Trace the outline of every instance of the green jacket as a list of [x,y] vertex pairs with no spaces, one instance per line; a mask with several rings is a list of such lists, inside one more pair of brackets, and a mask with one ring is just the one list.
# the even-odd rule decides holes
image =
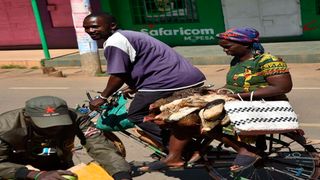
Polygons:
[[[73,148],[74,138],[76,136],[86,144],[84,146],[87,150],[89,155],[96,161],[111,175],[121,172],[130,172],[130,167],[123,157],[118,154],[112,142],[108,141],[100,130],[96,129],[93,123],[89,120],[80,116],[74,111],[70,109],[70,115],[74,121],[74,125],[65,134],[61,140],[54,140],[54,143],[50,142],[46,139],[35,134],[26,123],[23,114],[24,109],[22,108],[0,114],[0,178],[10,179],[15,178],[15,174],[18,169],[24,167],[29,164],[41,170],[55,170],[51,168],[62,169],[66,169],[73,166],[71,149]],[[47,142],[54,144],[56,151],[55,156],[39,156],[36,147],[41,146]]]

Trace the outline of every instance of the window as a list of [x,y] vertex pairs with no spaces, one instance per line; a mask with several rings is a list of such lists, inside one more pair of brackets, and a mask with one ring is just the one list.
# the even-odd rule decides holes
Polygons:
[[73,27],[73,22],[71,14],[71,6],[69,1],[57,0],[47,0],[47,8],[50,14],[50,15],[52,22],[52,26],[56,28],[59,27]]
[[132,4],[134,16],[134,22],[137,24],[160,23],[164,24],[165,23],[194,22],[198,22],[197,10],[195,0],[132,0]]

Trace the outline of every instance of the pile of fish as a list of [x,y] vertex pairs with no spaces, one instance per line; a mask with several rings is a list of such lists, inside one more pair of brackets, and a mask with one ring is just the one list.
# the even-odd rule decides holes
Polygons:
[[144,121],[162,121],[165,123],[175,123],[180,126],[201,126],[201,132],[205,132],[209,131],[217,125],[223,123],[225,124],[228,119],[225,115],[224,106],[225,102],[235,100],[235,99],[226,95],[220,94],[213,90],[207,87],[197,87],[199,88],[194,88],[175,92],[173,95],[167,98],[160,99],[155,102],[151,104],[149,108],[150,114],[144,118]]

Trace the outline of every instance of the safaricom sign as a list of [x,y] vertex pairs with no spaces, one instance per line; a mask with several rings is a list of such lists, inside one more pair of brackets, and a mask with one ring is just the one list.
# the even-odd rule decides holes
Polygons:
[[146,33],[152,36],[175,36],[179,35],[184,37],[184,40],[213,40],[214,38],[214,29],[210,28],[196,29],[189,29],[181,27],[177,29],[166,29],[162,28],[156,29],[141,29],[141,33],[142,32]]

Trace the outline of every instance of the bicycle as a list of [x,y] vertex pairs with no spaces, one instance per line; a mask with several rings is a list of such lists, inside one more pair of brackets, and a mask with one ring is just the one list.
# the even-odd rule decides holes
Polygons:
[[[193,140],[199,142],[202,150],[201,156],[202,158],[198,161],[186,165],[185,168],[205,168],[213,179],[287,179],[295,179],[299,180],[306,179],[318,179],[320,176],[320,155],[315,147],[306,143],[306,140],[303,135],[303,130],[296,130],[294,131],[276,134],[265,134],[265,147],[261,152],[261,149],[251,144],[246,144],[249,148],[258,153],[262,158],[245,170],[235,173],[230,173],[229,169],[236,155],[234,151],[228,149],[223,143],[218,141],[209,135]],[[154,151],[153,156],[159,159],[166,156],[167,152],[158,148],[126,130],[127,128],[131,128],[135,125],[132,124],[125,127],[119,123],[117,125],[113,124],[113,127],[109,127],[105,132],[106,137],[110,139],[115,145],[121,155],[125,157],[126,153],[125,146],[117,136],[112,131],[117,131],[147,147]],[[120,91],[113,94],[110,98],[108,102],[101,106],[102,111],[96,112],[98,111],[87,112],[90,118],[93,118],[99,114],[99,122],[110,122],[108,112],[121,109],[124,113],[126,110],[124,104],[125,102],[122,94]],[[122,113],[118,122],[124,122],[128,121]],[[87,93],[89,100],[93,100],[88,92]],[[77,110],[83,108],[88,110],[88,107],[83,106]]]

